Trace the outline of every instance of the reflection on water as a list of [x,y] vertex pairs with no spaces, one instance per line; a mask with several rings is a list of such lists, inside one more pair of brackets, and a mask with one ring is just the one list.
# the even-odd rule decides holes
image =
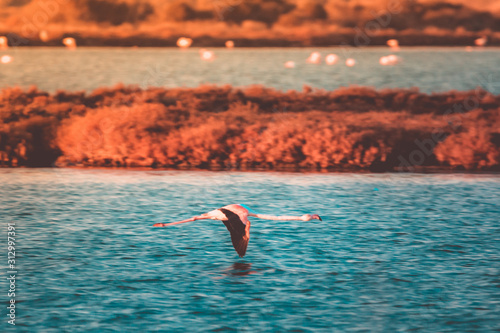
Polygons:
[[257,273],[257,271],[251,269],[252,264],[250,263],[249,263],[236,262],[232,264],[231,268],[228,272],[230,275],[235,276],[246,276],[248,275]]
[[[352,174],[298,174],[51,169],[2,169],[0,173],[0,205],[2,221],[16,221],[20,291],[18,296],[18,322],[27,331],[84,331],[149,330],[174,332],[197,331],[312,331],[317,332],[352,331],[490,332],[497,326],[500,303],[498,299],[498,218],[500,214],[500,177],[492,175]],[[152,228],[153,223],[179,220],[231,203],[245,203],[256,212],[274,214],[320,213],[324,221],[279,221],[253,220],[249,246],[245,259],[238,258],[225,227],[220,221],[199,221],[164,229]]]

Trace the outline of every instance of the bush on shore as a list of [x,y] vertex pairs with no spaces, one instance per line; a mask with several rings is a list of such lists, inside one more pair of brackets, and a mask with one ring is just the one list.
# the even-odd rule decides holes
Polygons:
[[307,87],[302,91],[283,92],[257,85],[241,89],[228,86],[201,86],[197,88],[151,88],[143,90],[137,87],[120,85],[113,88],[100,88],[91,93],[58,91],[52,94],[32,89],[6,88],[0,92],[0,166],[46,166],[145,167],[221,169],[314,170],[414,171],[423,168],[450,170],[500,170],[500,98],[481,90],[465,92],[452,91],[438,94],[424,94],[412,89],[392,89],[376,90],[365,87],[340,88],[334,91],[315,90]]

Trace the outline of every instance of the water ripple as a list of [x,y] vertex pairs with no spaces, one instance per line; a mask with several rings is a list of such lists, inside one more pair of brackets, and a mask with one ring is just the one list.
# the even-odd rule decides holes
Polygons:
[[[498,327],[500,272],[499,228],[500,178],[494,175],[419,175],[385,174],[376,175],[239,173],[60,169],[0,170],[2,222],[16,221],[19,276],[18,319],[19,326],[30,331],[97,331],[137,330],[178,332],[193,331],[263,331],[329,332],[358,331],[388,332],[393,331],[491,331]],[[246,203],[256,211],[273,214],[299,214],[314,211],[322,216],[324,221],[288,222],[253,220],[249,247],[246,258],[238,259],[223,223],[215,221],[203,221],[164,229],[151,227],[153,223],[177,220],[236,202]]]

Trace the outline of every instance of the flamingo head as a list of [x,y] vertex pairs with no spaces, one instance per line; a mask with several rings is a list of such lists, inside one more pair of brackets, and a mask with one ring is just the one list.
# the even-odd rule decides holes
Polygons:
[[309,221],[315,219],[322,221],[321,217],[317,214],[305,214],[301,216],[301,219],[304,221]]

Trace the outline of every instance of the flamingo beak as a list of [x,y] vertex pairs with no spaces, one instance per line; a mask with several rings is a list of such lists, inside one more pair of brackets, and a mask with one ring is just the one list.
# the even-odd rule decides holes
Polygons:
[[318,219],[321,221],[322,221],[321,217],[318,215]]

